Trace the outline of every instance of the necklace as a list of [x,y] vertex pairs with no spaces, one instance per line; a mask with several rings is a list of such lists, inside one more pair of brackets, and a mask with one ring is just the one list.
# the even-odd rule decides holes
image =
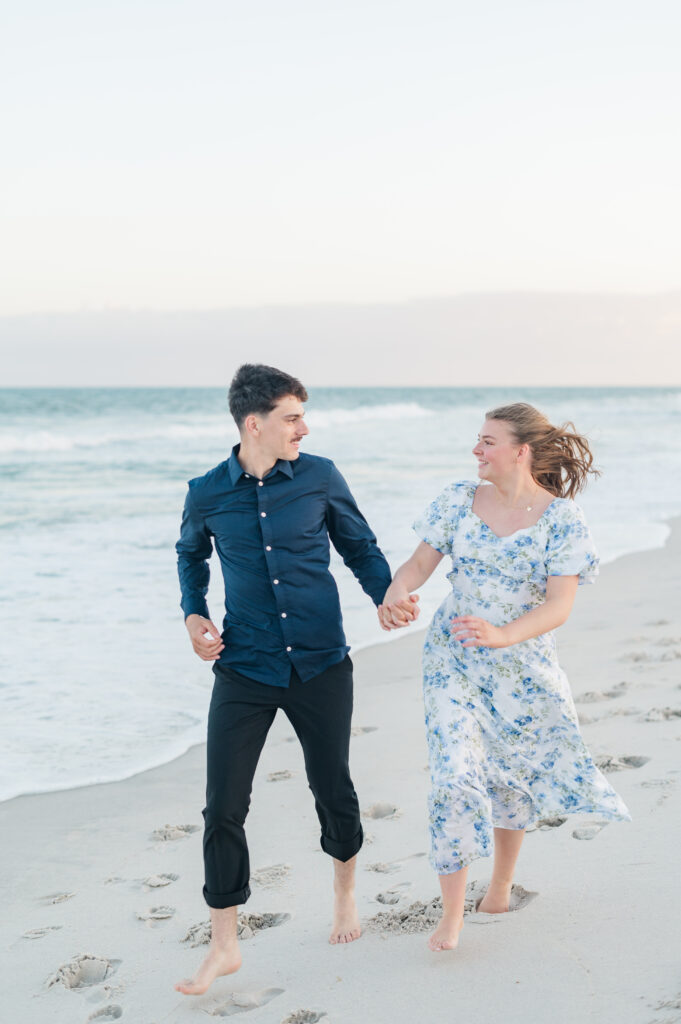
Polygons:
[[536,487],[533,496],[533,504],[520,506],[516,506],[508,505],[503,502],[504,507],[510,510],[523,511],[529,512],[533,510],[535,506],[534,501],[536,497],[539,492],[539,487]]

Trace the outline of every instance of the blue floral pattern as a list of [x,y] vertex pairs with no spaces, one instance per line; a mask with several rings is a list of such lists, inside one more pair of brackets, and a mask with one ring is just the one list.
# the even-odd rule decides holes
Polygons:
[[507,648],[466,648],[451,636],[451,619],[458,615],[475,614],[500,627],[544,602],[549,575],[578,575],[580,584],[594,582],[599,562],[581,509],[570,499],[556,498],[534,525],[500,538],[471,510],[477,483],[468,481],[448,485],[413,526],[420,538],[437,550],[452,557],[451,591],[430,623],[423,651],[424,697],[431,780],[429,807],[432,865],[439,874],[452,873],[493,851],[493,828],[520,829],[543,817],[590,812],[611,820],[630,820],[626,805],[595,766],[581,736],[568,680],[558,664],[554,634],[548,633]]

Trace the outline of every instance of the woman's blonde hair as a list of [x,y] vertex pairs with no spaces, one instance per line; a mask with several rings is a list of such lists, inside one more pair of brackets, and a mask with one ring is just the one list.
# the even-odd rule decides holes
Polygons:
[[514,436],[515,443],[528,445],[531,452],[531,474],[537,484],[556,496],[572,498],[586,486],[588,475],[599,476],[600,472],[593,468],[593,456],[587,439],[576,431],[574,424],[568,421],[559,427],[554,427],[541,412],[527,403],[515,403],[493,409],[486,414],[487,419],[507,422]]

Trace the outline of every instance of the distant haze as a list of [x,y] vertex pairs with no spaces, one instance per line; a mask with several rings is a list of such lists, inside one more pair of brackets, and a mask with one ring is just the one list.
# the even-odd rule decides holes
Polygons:
[[[319,377],[352,379],[361,369],[341,354],[372,343],[424,345],[429,358],[451,360],[454,345],[458,367],[419,367],[419,378],[556,372],[546,344],[568,340],[580,354],[605,338],[597,374],[622,374],[616,346],[630,336],[646,347],[660,339],[653,303],[604,302],[602,331],[597,328],[601,300],[553,305],[544,300],[454,301],[397,306],[425,296],[521,292],[653,294],[681,289],[681,135],[679,128],[681,5],[678,0],[576,0],[559,4],[534,0],[342,0],[119,0],[115,2],[24,0],[3,7],[0,73],[3,157],[0,169],[0,316],[110,309],[212,310],[211,316],[98,316],[45,325],[45,340],[62,339],[64,356],[83,344],[87,368],[69,365],[67,377],[107,376],[107,356],[100,372],[88,342],[118,341],[123,364],[139,363],[133,375],[112,360],[117,377],[182,379],[177,355],[189,335],[221,347],[227,366],[244,342],[312,368]],[[533,367],[500,366],[495,344],[503,339],[532,352]],[[137,338],[168,340],[167,367],[134,350]],[[366,372],[411,381],[412,372],[365,354]],[[460,349],[483,337],[493,362],[482,365]],[[343,347],[315,362],[308,347],[314,341]],[[660,365],[644,376],[666,377]]]
[[122,310],[0,317],[0,384],[6,386],[226,386],[235,368],[244,361],[267,361],[299,376],[309,385],[576,386],[681,385],[681,291],[650,296],[554,294],[476,294],[391,304],[335,304],[170,312]]

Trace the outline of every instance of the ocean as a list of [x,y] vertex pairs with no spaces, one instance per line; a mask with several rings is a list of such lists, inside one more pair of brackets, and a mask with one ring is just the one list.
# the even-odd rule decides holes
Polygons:
[[[125,778],[174,758],[203,739],[213,672],[192,653],[180,612],[174,548],[187,481],[225,459],[238,436],[227,410],[226,389],[40,389],[0,389],[0,539],[2,574],[2,644],[0,650],[0,742],[3,752],[0,799]],[[662,546],[668,534],[667,519],[681,513],[681,389],[564,389],[312,388],[303,450],[335,459],[394,569],[418,542],[410,527],[414,518],[451,479],[476,479],[476,464],[471,452],[487,408],[509,401],[528,400],[556,421],[571,420],[590,438],[602,476],[580,497],[604,563],[627,553]],[[379,630],[373,605],[335,554],[331,564],[342,594],[346,632],[354,649],[395,638]],[[422,589],[422,626],[446,592],[445,567]],[[216,625],[221,622],[223,598],[216,564],[208,603]]]

